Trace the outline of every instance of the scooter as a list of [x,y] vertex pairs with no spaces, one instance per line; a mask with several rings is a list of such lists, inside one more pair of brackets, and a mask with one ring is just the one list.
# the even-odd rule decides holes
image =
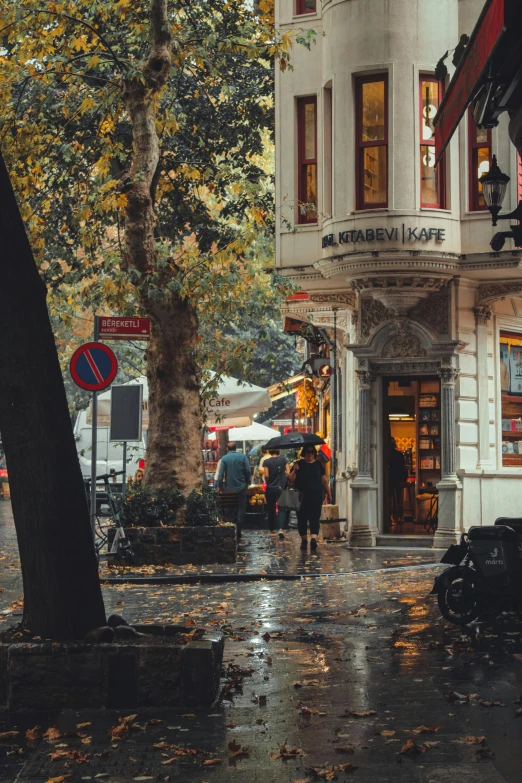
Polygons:
[[491,618],[508,608],[520,612],[522,608],[522,518],[498,518],[493,526],[471,527],[467,533],[462,535],[460,544],[450,546],[440,562],[453,566],[437,576],[431,594],[436,594],[440,611],[446,620],[457,625],[466,625],[475,621]]

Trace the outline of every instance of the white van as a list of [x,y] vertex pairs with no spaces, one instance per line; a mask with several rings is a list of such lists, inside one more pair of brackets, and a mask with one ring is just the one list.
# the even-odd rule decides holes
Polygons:
[[[95,473],[99,476],[114,471],[119,472],[123,470],[123,442],[110,442],[110,406],[111,392],[109,390],[98,395],[97,460],[97,469]],[[90,480],[91,476],[92,403],[88,408],[79,412],[74,428],[75,440],[83,477]],[[140,460],[145,460],[148,430],[148,387],[145,378],[141,377],[130,383],[140,383],[144,385],[142,425],[142,442],[128,442],[127,449],[126,475],[133,477],[139,466]],[[119,476],[117,484],[122,480]],[[101,490],[101,481],[98,486]]]

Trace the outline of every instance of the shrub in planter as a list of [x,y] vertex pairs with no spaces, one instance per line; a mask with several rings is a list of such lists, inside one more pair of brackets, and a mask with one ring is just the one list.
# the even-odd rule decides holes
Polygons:
[[214,490],[209,487],[205,487],[201,490],[193,490],[188,496],[185,509],[185,516],[186,524],[190,526],[211,526],[218,525],[221,521],[222,516],[217,494]]
[[[133,483],[129,488],[126,498],[122,505],[121,518],[124,526],[137,527],[159,527],[161,523],[167,526],[176,524],[178,513],[185,503],[184,494],[177,488],[167,488],[159,490],[155,490],[148,486],[141,483]],[[183,524],[179,520],[177,524]]]

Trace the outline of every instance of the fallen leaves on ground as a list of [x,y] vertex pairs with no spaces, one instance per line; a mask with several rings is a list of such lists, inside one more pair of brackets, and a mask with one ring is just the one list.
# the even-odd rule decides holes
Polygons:
[[109,729],[108,734],[109,738],[113,741],[118,741],[123,739],[128,733],[130,728],[135,722],[137,718],[137,714],[133,714],[125,717],[119,716],[118,719],[118,725]]
[[20,732],[15,730],[10,731],[0,732],[0,740],[10,740],[15,738],[19,736]]
[[77,730],[80,730],[91,726],[93,724],[89,721],[81,723],[80,723],[76,725]]
[[313,687],[320,686],[321,684],[320,680],[316,679],[304,679],[306,680],[295,681],[291,684],[296,688],[305,687]]
[[522,717],[522,708],[520,708],[515,710],[515,716],[518,717]]
[[354,746],[348,745],[346,746],[339,746],[335,747],[335,751],[336,753],[345,754],[350,754],[350,755],[354,754],[355,750]]
[[482,706],[489,708],[497,706],[500,707],[506,707],[505,703],[498,701],[493,701],[482,698],[479,693],[463,694],[454,691],[450,691],[447,696],[448,701],[455,702],[459,704],[464,704],[472,701],[476,701]]
[[299,748],[291,749],[287,747],[287,742],[286,739],[281,747],[279,753],[275,752],[270,752],[270,759],[274,760],[282,758],[282,759],[295,758],[298,756],[304,756],[306,755],[303,750]]
[[52,752],[48,754],[52,761],[55,761],[65,759],[74,761],[78,764],[82,764],[87,762],[89,758],[88,754],[78,751],[80,750],[70,749],[68,750],[57,750]]
[[327,713],[319,710],[315,708],[309,707],[305,705],[301,702],[299,702],[296,707],[302,715],[307,716],[315,715],[322,716],[326,716]]
[[384,737],[393,737],[396,733],[396,731],[394,730],[384,730],[380,733]]
[[411,730],[411,733],[418,735],[432,733],[437,733],[440,729],[442,725],[438,725],[433,727],[428,727],[423,725],[418,727]]
[[219,758],[215,758],[213,759],[208,759],[203,761],[203,766],[213,766],[217,765],[221,763],[221,759]]
[[327,780],[337,780],[337,772],[342,772],[346,773],[355,771],[358,768],[350,763],[339,765],[327,765],[320,767],[312,767],[308,770],[318,777]]
[[43,735],[43,738],[48,740],[50,741],[58,739],[62,737],[62,735],[59,729],[55,727],[51,727],[45,731]]
[[250,748],[247,746],[243,747],[239,744],[234,741],[228,742],[228,747],[229,751],[233,757],[237,758],[238,757],[248,757],[250,753]]
[[165,752],[164,755],[173,756],[166,762],[161,762],[165,765],[174,763],[177,759],[176,757],[198,756],[203,755],[207,755],[207,752],[200,749],[174,745],[163,741],[158,743],[154,744],[154,748]]
[[486,740],[486,736],[467,736],[453,740],[453,742],[460,744],[479,745],[484,745]]
[[362,718],[377,715],[377,712],[374,710],[370,710],[362,711],[346,708],[345,713],[342,717],[351,717]]
[[433,748],[438,746],[440,744],[437,742],[428,742],[421,744],[417,744],[413,738],[409,738],[402,748],[399,753],[403,755],[412,754],[424,753]]
[[48,779],[46,783],[65,783],[65,779],[71,776],[69,775],[65,775],[63,776],[53,777]]
[[39,739],[41,735],[41,727],[39,726],[35,726],[34,728],[26,730],[25,737],[27,741],[33,741]]

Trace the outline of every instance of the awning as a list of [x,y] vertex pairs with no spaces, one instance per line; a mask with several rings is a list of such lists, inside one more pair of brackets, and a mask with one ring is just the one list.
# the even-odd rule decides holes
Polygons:
[[[451,81],[434,121],[437,157],[438,164],[468,106],[480,96],[480,102],[484,101],[484,106],[495,97],[497,102],[496,83],[499,72],[502,68],[499,61],[507,58],[507,38],[514,34],[517,42],[520,34],[516,20],[520,18],[520,0],[487,0],[463,56]],[[490,123],[482,115],[479,121],[480,127],[492,127],[496,125],[496,116],[492,116]],[[497,106],[497,115],[508,108]]]
[[[207,426],[236,427],[250,426],[254,414],[263,412],[270,408],[272,403],[268,391],[261,387],[251,384],[237,385],[242,383],[234,378],[223,376],[218,385],[215,395],[206,401],[205,405],[207,413]],[[110,389],[98,396],[99,426],[110,426],[110,407],[111,393]],[[141,376],[123,385],[143,384],[143,428],[148,428],[148,401],[149,393],[147,377]],[[91,421],[91,406],[88,413],[88,421]]]
[[286,380],[268,387],[267,392],[269,395],[272,402],[283,398],[295,393],[298,387],[303,383],[304,379],[308,377],[301,373]]
[[205,407],[207,415],[206,426],[246,426],[250,424],[254,414],[263,412],[270,408],[272,403],[267,389],[251,384],[242,384],[235,378],[224,376],[221,380],[213,397],[205,401]]

